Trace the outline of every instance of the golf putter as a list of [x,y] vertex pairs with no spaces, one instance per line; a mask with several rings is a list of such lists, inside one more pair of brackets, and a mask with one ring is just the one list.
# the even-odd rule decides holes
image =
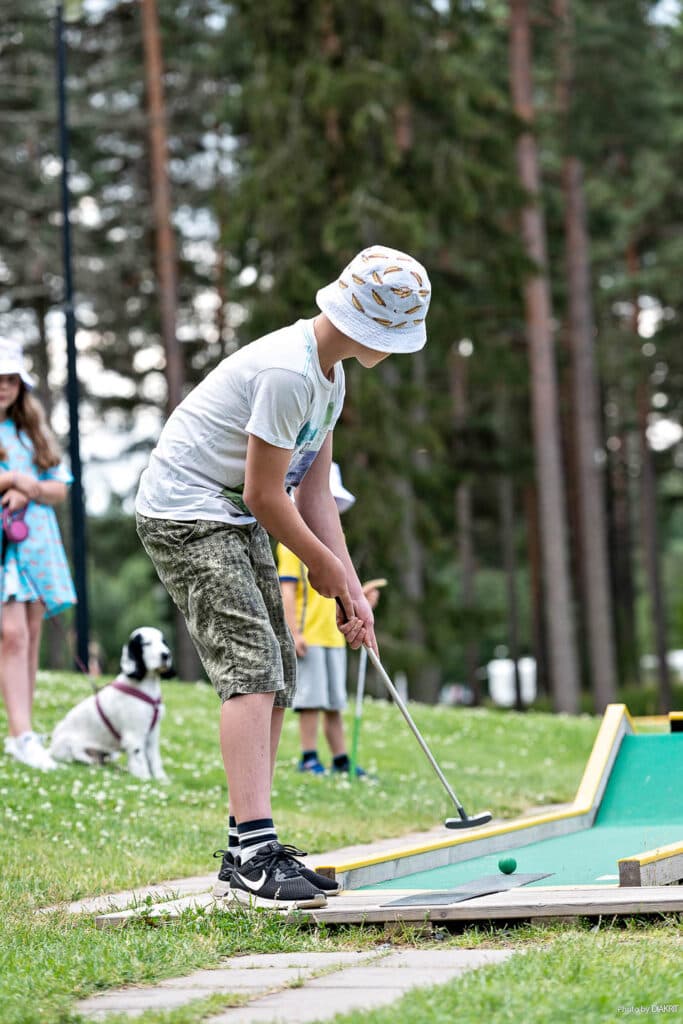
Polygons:
[[367,648],[361,647],[360,652],[356,696],[356,701],[354,722],[350,760],[350,775],[351,779],[356,779],[356,769],[358,761],[358,753],[362,715],[367,662]]
[[[469,816],[455,794],[430,749],[412,718],[409,711],[377,655],[371,648],[367,648],[370,661],[378,673],[390,695],[398,707],[429,761],[430,764],[458,812],[458,818],[447,818],[444,823],[445,827],[451,829],[462,829],[478,827],[487,823],[492,819],[492,814],[488,810],[475,815]],[[340,600],[337,596],[337,603],[345,617],[346,614]]]

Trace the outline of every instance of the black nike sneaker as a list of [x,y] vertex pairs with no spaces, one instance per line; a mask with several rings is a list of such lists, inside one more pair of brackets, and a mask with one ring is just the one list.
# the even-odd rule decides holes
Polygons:
[[326,901],[324,893],[301,874],[301,867],[289,852],[288,848],[276,841],[271,841],[260,848],[258,852],[243,865],[239,859],[234,864],[230,881],[230,895],[249,906],[295,909],[311,909],[325,907]]
[[341,886],[335,881],[307,867],[296,858],[308,855],[304,851],[300,850],[293,846],[284,844],[283,849],[289,856],[291,860],[297,867],[299,873],[327,896],[337,896],[341,891]]
[[231,851],[222,849],[214,851],[213,858],[221,856],[222,860],[221,865],[212,893],[215,898],[221,898],[229,895],[230,883],[235,864],[235,858]]
[[[341,891],[341,886],[335,881],[307,867],[296,860],[296,856],[305,856],[305,853],[291,846],[283,846],[284,850],[289,854],[298,867],[299,874],[327,896],[337,896]],[[222,863],[213,890],[213,897],[218,898],[223,898],[230,894],[230,883],[236,862],[234,855],[228,850],[218,850],[212,855],[216,858],[222,855]]]

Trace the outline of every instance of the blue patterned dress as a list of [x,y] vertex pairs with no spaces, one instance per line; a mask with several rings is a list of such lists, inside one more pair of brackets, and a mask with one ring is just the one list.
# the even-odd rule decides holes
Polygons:
[[[4,570],[2,574],[2,601],[34,602],[40,600],[45,604],[45,617],[53,616],[76,604],[76,596],[54,508],[31,501],[26,509],[25,520],[30,535],[23,542],[7,544]],[[56,480],[69,485],[73,478],[63,463],[43,471],[36,467],[33,457],[33,444],[23,431],[18,436],[15,424],[8,418],[0,423],[0,443],[7,453],[6,461],[0,463],[0,470],[9,470],[31,475],[41,481]]]

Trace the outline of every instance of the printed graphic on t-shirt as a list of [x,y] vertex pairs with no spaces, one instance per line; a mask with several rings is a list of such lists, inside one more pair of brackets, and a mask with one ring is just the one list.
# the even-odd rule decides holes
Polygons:
[[295,453],[292,457],[288,471],[285,478],[285,486],[288,491],[299,486],[304,477],[317,455],[331,426],[334,414],[334,403],[329,401],[322,424],[314,428],[309,421],[305,423],[297,437]]
[[317,455],[319,449],[309,450],[300,453],[293,459],[285,479],[285,487],[288,490],[298,487]]

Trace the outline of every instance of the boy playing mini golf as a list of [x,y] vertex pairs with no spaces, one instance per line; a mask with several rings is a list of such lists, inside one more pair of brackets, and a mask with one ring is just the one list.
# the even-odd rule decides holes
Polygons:
[[[311,320],[301,320],[243,347],[219,364],[170,415],[141,479],[136,502],[137,531],[164,585],[182,612],[205,669],[222,702],[220,736],[229,794],[231,836],[220,874],[229,880],[231,894],[242,902],[268,906],[319,907],[337,886],[303,866],[294,855],[299,852],[278,842],[269,795],[285,708],[290,706],[297,678],[294,645],[286,624],[268,532],[297,555],[307,567],[309,582],[322,596],[340,598],[346,622],[339,613],[339,628],[351,647],[376,646],[372,613],[347,551],[337,509],[329,488],[333,430],[344,403],[343,359],[353,358],[369,369],[391,354],[418,351],[426,341],[425,321],[431,290],[425,269],[409,255],[376,245],[360,252],[336,280],[316,294],[320,315]],[[297,505],[289,498],[297,490]]]

